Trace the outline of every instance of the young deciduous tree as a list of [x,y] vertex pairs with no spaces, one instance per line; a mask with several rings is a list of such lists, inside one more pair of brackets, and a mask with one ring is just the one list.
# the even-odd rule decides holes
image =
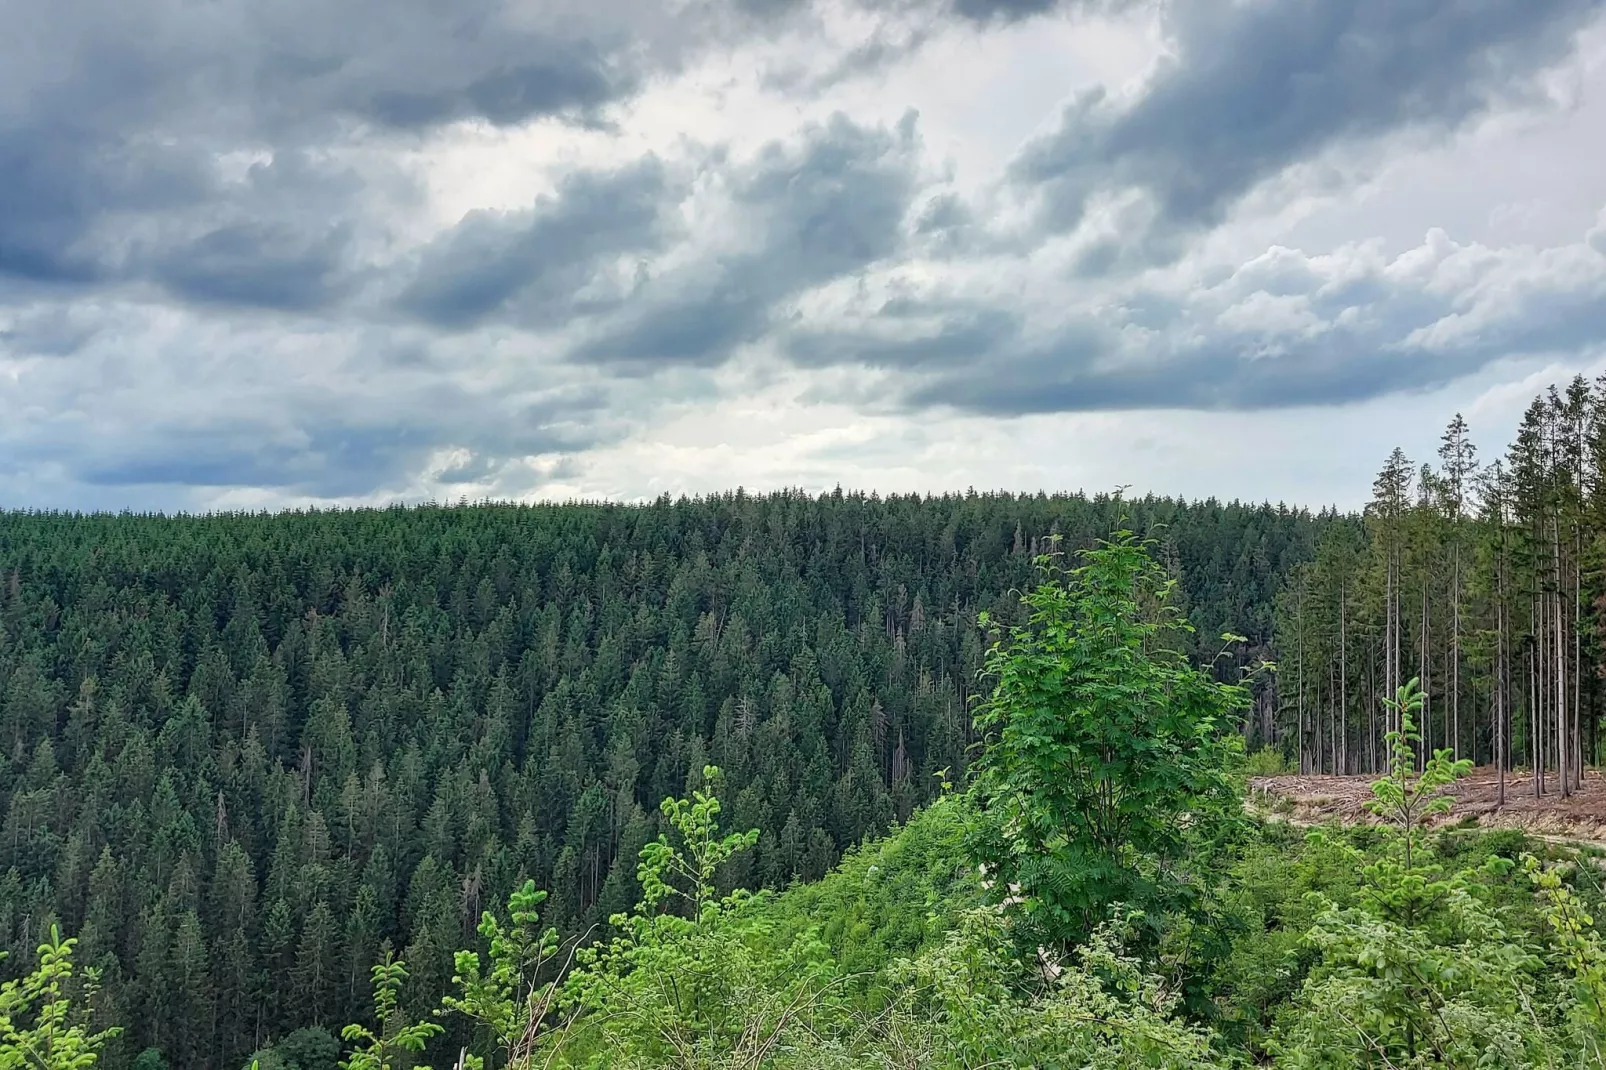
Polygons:
[[[1421,760],[1422,772],[1415,772],[1423,696],[1415,678],[1384,700],[1396,729],[1388,734],[1389,770],[1373,784],[1370,808],[1387,830],[1383,854],[1369,860],[1353,845],[1334,844],[1362,874],[1362,893],[1353,907],[1341,908],[1317,894],[1322,909],[1306,939],[1322,956],[1293,1004],[1283,1012],[1270,1046],[1279,1066],[1295,1070],[1334,1070],[1351,1067],[1462,1067],[1559,1065],[1560,1042],[1551,1030],[1520,1010],[1532,1003],[1538,960],[1504,928],[1503,917],[1486,902],[1486,885],[1473,870],[1446,871],[1420,847],[1426,821],[1451,809],[1453,784],[1471,769],[1470,760],[1454,760],[1446,747]],[[1511,860],[1492,855],[1486,866],[1495,873],[1510,869]]]
[[994,689],[977,707],[975,720],[987,743],[975,766],[974,796],[983,815],[973,846],[995,893],[1050,940],[1071,942],[1093,931],[1117,901],[1137,907],[1173,903],[1189,884],[1182,865],[1190,846],[1239,816],[1242,802],[1228,773],[1229,756],[1240,743],[1228,722],[1249,704],[1246,688],[1225,684],[1159,642],[1165,629],[1187,629],[1189,624],[1170,608],[1174,584],[1131,531],[1121,530],[1082,554],[1076,568],[1063,568],[1053,554],[1042,557],[1043,581],[1024,598],[1029,618],[996,640],[985,662]]
[[812,1032],[809,1023],[834,981],[829,955],[817,939],[805,934],[782,948],[761,952],[772,922],[754,912],[765,896],[742,890],[719,896],[715,879],[723,866],[758,842],[758,829],[719,835],[718,767],[703,769],[704,788],[693,791],[691,799],[666,799],[660,808],[673,830],[642,848],[638,872],[643,898],[632,913],[611,918],[616,935],[604,944],[579,950],[579,966],[566,982],[566,1001],[573,1016],[555,1042],[604,1053],[593,1065],[641,1068],[754,1070],[773,1065],[774,1054]]

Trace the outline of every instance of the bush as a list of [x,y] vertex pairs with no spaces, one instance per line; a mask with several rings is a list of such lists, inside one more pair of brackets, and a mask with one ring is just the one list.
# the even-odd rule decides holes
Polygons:
[[1243,774],[1250,777],[1267,777],[1289,775],[1296,771],[1289,759],[1280,748],[1268,745],[1246,756],[1243,765]]

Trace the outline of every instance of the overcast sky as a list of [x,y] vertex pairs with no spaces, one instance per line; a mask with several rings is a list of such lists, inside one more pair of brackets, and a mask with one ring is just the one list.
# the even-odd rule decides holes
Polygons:
[[637,497],[727,489],[1113,489],[1357,506],[1391,445],[1425,460],[1453,412],[1464,411],[1485,453],[1502,449],[1530,395],[1550,381],[1606,369],[1606,0],[507,0],[0,0],[0,507],[198,509],[468,498]]

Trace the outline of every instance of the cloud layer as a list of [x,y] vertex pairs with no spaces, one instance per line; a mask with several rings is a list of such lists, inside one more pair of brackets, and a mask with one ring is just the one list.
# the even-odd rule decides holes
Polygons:
[[[938,452],[907,470],[909,434],[982,425],[1004,437],[1058,416],[1067,452],[1085,447],[1092,413],[1124,414],[1136,439],[1164,413],[1269,413],[1390,404],[1402,394],[1493,389],[1537,361],[1591,367],[1606,339],[1606,149],[1585,134],[1606,119],[1606,0],[1444,4],[1427,0],[680,0],[674,4],[365,0],[331,9],[294,0],[31,5],[0,43],[0,489],[9,505],[186,508],[467,494],[641,494],[697,487],[698,456],[649,447],[698,419],[729,449],[757,397],[792,408],[763,479],[829,483],[831,470],[938,488],[959,469]],[[866,428],[827,448],[808,432],[808,414]],[[1036,474],[1003,465],[998,481],[1103,478],[1073,464]],[[1535,162],[1528,175],[1502,178],[1517,151]]]

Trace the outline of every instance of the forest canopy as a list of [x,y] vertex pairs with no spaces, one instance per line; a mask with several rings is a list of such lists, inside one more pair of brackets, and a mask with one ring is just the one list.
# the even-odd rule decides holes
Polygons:
[[0,944],[11,953],[0,970],[22,970],[53,923],[78,940],[77,961],[100,971],[99,1004],[124,1028],[111,1062],[157,1047],[175,1070],[230,1064],[305,1027],[332,1028],[371,1013],[369,974],[386,940],[408,966],[401,1004],[419,1015],[450,987],[454,952],[473,943],[479,915],[529,879],[549,894],[541,913],[565,935],[590,931],[639,899],[638,852],[664,829],[659,801],[683,795],[709,764],[721,767],[729,826],[762,834],[721,872],[722,890],[822,878],[850,846],[907,818],[938,791],[939,772],[961,781],[974,737],[968,712],[986,647],[978,613],[1010,623],[1051,536],[1073,551],[1111,532],[1122,510],[1147,535],[1200,636],[1243,631],[1245,659],[1269,647],[1276,584],[1336,519],[1280,507],[1063,496],[876,497],[836,492],[657,501],[646,505],[479,506],[202,517],[0,514],[0,796]]
[[[314,1019],[250,1053],[251,1070],[404,1070],[444,1059],[463,1070],[546,1067],[693,1070],[939,1067],[1341,1068],[1606,1067],[1606,953],[1591,920],[1603,900],[1595,858],[1574,846],[1528,843],[1523,835],[1430,828],[1454,807],[1453,791],[1471,761],[1420,752],[1424,692],[1413,678],[1386,700],[1388,763],[1372,787],[1373,828],[1299,831],[1248,811],[1233,779],[1240,740],[1232,714],[1250,704],[1249,689],[1187,659],[1176,583],[1128,528],[1078,553],[1071,568],[1045,553],[1017,624],[996,632],[986,654],[977,773],[962,792],[944,777],[938,797],[886,836],[849,849],[830,873],[777,894],[731,883],[729,873],[762,842],[761,829],[728,825],[723,770],[708,764],[658,807],[660,831],[637,850],[637,902],[610,915],[601,929],[565,935],[544,915],[551,899],[530,878],[480,912],[476,937],[454,951],[449,988],[434,994],[383,938],[363,986],[372,1004],[338,1031]],[[76,1070],[130,1056],[94,966],[79,968],[77,943],[53,924],[35,967],[0,986],[0,1066]],[[143,1070],[167,1066],[167,1052],[147,1046],[132,1062]],[[298,948],[297,980],[316,981]]]

